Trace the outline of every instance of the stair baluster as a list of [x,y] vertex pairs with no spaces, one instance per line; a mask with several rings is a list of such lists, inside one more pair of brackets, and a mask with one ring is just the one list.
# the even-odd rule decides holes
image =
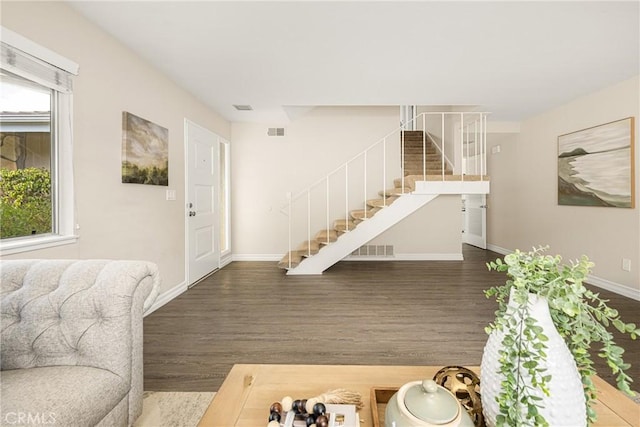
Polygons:
[[[288,274],[294,274],[298,267],[320,254],[335,242],[368,223],[400,198],[409,197],[415,189],[416,181],[462,181],[473,178],[468,175],[470,162],[463,163],[456,168],[446,155],[445,150],[459,151],[458,158],[469,159],[473,156],[474,174],[480,175],[479,180],[486,180],[486,123],[487,113],[469,112],[425,112],[415,117],[336,169],[321,180],[294,196],[289,192],[286,213],[289,217],[288,231],[289,235],[288,252],[278,265],[288,270]],[[293,204],[304,194],[307,198],[306,241],[294,251],[292,246],[293,234],[297,228],[293,227]],[[314,218],[312,214],[312,191],[324,181],[326,189],[325,200],[326,217],[324,221],[325,229],[319,232],[312,238],[311,229]],[[330,196],[334,194],[330,178],[339,176],[344,167],[344,219],[336,221],[332,230],[331,223],[331,209],[340,209],[339,203],[334,206]],[[363,175],[362,179],[363,197],[362,202],[350,199],[349,190],[351,165],[355,166],[358,161],[363,161]],[[387,177],[397,166],[388,156],[387,139],[398,134],[401,145],[396,153],[400,157],[399,178],[395,180],[393,189],[387,190]],[[446,118],[457,118],[458,122],[454,125],[460,132],[460,146],[455,148],[455,141],[447,144],[445,132]],[[382,183],[381,199],[368,199],[370,189],[369,180],[381,175]],[[441,134],[439,143],[427,129],[427,117],[440,117]],[[376,164],[375,150],[381,150],[382,170],[368,167],[371,160]],[[421,118],[422,130],[415,131],[406,129],[414,129]],[[353,206],[363,206],[361,211],[352,211]],[[384,216],[400,218],[398,212]],[[469,122],[464,121],[471,116]],[[469,140],[473,133],[473,141]],[[473,145],[473,153],[469,151]],[[458,174],[454,176],[454,168]],[[357,166],[352,169],[357,172]],[[406,202],[402,205],[412,205]]]

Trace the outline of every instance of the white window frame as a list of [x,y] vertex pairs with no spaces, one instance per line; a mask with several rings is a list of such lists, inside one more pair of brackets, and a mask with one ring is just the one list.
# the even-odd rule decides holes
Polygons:
[[[29,72],[18,67],[6,67],[2,65],[8,71],[53,89],[55,118],[52,117],[51,128],[52,133],[55,137],[51,152],[52,160],[52,206],[54,222],[53,227],[55,234],[48,234],[29,236],[0,240],[0,255],[5,255],[36,250],[74,243],[78,240],[78,236],[75,232],[75,207],[73,173],[73,97],[71,91],[65,92],[58,90]],[[0,38],[2,42],[29,55],[34,58],[72,75],[77,75],[79,66],[72,61],[0,25]]]

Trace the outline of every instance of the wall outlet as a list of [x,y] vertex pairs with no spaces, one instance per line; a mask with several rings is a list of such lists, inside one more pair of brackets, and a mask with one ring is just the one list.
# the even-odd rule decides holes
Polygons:
[[631,260],[629,259],[624,259],[623,257],[622,262],[622,270],[629,272],[631,271]]
[[497,154],[501,152],[501,146],[499,145],[495,145],[497,146],[493,146],[491,149],[492,154]]

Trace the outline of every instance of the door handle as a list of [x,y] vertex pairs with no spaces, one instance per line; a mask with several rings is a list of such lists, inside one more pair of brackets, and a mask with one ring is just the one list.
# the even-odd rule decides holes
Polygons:
[[189,216],[191,217],[196,216],[196,212],[192,211],[189,211]]

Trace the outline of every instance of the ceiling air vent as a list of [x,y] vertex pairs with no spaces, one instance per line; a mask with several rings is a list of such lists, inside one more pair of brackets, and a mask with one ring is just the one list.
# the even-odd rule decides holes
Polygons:
[[268,128],[267,135],[270,136],[284,136],[285,134],[285,129],[283,128]]
[[251,111],[254,109],[249,105],[236,105],[234,104],[233,106],[236,110],[241,111]]

